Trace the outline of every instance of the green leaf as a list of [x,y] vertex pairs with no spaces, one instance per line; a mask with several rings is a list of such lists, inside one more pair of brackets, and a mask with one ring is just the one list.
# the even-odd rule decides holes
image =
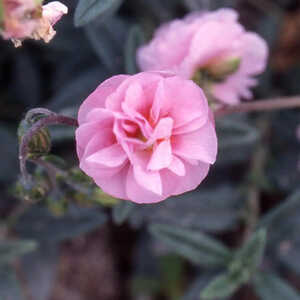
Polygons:
[[134,209],[135,207],[134,203],[133,203],[129,201],[121,201],[119,204],[115,205],[112,211],[112,215],[114,223],[115,223],[118,225],[120,225],[126,221],[126,220]]
[[242,248],[238,250],[233,261],[230,266],[230,269],[234,272],[243,272],[244,276],[246,276],[249,281],[250,277],[260,264],[262,260],[266,244],[266,229],[260,229],[251,236],[248,241],[244,244]]
[[132,26],[129,32],[127,41],[125,47],[125,68],[128,74],[134,74],[138,72],[138,67],[136,61],[136,52],[139,47],[145,42],[145,38],[143,33],[140,27],[136,25]]
[[300,300],[300,294],[292,287],[286,282],[282,279],[276,275],[269,273],[265,272],[263,273],[258,273],[255,277],[253,282],[255,291],[261,300]]
[[115,13],[118,9],[122,3],[122,0],[79,0],[79,2],[76,8],[74,18],[74,23],[76,27],[82,26],[87,24],[91,21],[97,17],[102,18],[102,20],[107,17]]
[[0,266],[11,262],[18,257],[23,255],[36,249],[37,245],[34,241],[27,240],[21,240],[17,241],[7,241],[1,242],[0,247]]
[[266,238],[266,232],[263,228],[257,232],[253,234],[251,238],[246,242],[242,248],[238,250],[232,261],[229,266],[228,272],[219,276],[212,281],[204,290],[201,294],[201,299],[206,300],[231,296],[242,284],[246,283],[257,268],[261,261],[263,254],[265,246]]
[[236,274],[230,273],[226,273],[216,277],[205,289],[201,292],[200,297],[201,300],[213,300],[230,296],[244,283],[244,278]]
[[219,242],[202,233],[195,231],[174,226],[163,224],[153,224],[149,226],[150,232],[156,237],[160,239],[164,242],[175,252],[183,256],[188,259],[192,262],[199,265],[210,267],[225,266],[231,258],[231,254],[230,250]]

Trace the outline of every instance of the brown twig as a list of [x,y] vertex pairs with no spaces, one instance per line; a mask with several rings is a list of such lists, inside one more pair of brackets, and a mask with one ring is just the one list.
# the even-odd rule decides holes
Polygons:
[[216,110],[215,113],[216,118],[225,116],[232,113],[241,112],[267,111],[283,109],[290,109],[299,107],[300,109],[300,96],[297,96],[293,97],[286,97],[274,99],[259,100],[257,101],[243,103],[232,106],[224,106]]

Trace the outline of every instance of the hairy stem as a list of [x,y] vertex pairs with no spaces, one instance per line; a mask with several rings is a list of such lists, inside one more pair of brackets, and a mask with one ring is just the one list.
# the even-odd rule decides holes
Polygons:
[[222,117],[229,114],[237,112],[248,112],[263,111],[267,111],[283,109],[290,109],[298,107],[300,107],[300,96],[295,96],[297,97],[288,97],[266,100],[260,100],[251,102],[243,103],[237,105],[231,106],[224,106],[219,109],[215,111],[215,116],[218,117]]
[[[46,117],[42,118],[32,125],[32,126],[28,131],[22,138],[19,147],[19,152],[20,170],[25,182],[29,179],[29,175],[26,168],[26,161],[28,156],[29,150],[29,144],[34,135],[42,128],[51,125],[58,125],[77,126],[78,124],[76,119],[70,117],[59,115],[55,113],[51,113]],[[38,113],[36,109],[32,114],[28,113],[26,117],[31,117],[35,114],[39,113],[43,113],[45,112],[40,110],[42,109],[38,109]],[[49,114],[50,111],[47,110]]]
[[40,114],[48,116],[52,115],[56,115],[57,114],[45,108],[35,108],[30,110],[26,113],[25,119],[28,120],[32,119],[33,117],[34,116]]
[[38,165],[39,165],[45,169],[48,175],[51,185],[53,189],[57,189],[56,176],[57,171],[55,167],[50,163],[40,158],[37,158],[33,159],[29,159],[29,161],[30,161]]

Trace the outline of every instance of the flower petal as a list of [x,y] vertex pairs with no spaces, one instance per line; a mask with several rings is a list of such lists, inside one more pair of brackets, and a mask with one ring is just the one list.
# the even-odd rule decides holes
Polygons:
[[154,151],[148,164],[147,169],[153,171],[157,171],[161,169],[166,168],[171,164],[172,158],[172,152],[170,140],[168,139],[169,140],[165,140],[158,144],[158,145]]
[[107,146],[113,143],[115,139],[114,137],[111,129],[103,128],[101,127],[101,123],[99,122],[90,122],[92,123],[87,123],[83,124],[76,129],[75,134],[77,145],[76,143],[77,149],[77,153],[80,160],[87,149],[88,148],[87,146],[90,141],[95,137],[96,145],[96,149],[99,150],[102,148]]
[[151,137],[150,140],[154,141],[158,139],[163,139],[168,138],[171,136],[173,127],[173,119],[172,119],[168,117],[167,118],[163,118],[159,120],[158,124],[157,124]]
[[161,178],[159,172],[145,170],[142,166],[138,165],[134,165],[133,168],[134,176],[136,181],[141,187],[158,195],[162,195],[162,187]]
[[126,164],[125,166],[121,168],[121,170],[112,176],[110,177],[98,177],[94,178],[95,183],[106,193],[107,193],[117,198],[128,200],[128,198],[126,192],[126,184],[127,176],[129,168],[129,164]]
[[[165,197],[160,194],[153,192],[146,188],[139,183],[138,183],[135,172],[133,171],[133,167],[130,167],[127,177],[126,186],[126,193],[128,198],[134,202],[139,203],[155,203],[161,201],[165,199]],[[157,180],[157,184],[160,188],[158,189],[161,190],[161,188],[162,184],[160,180]],[[157,191],[157,188],[153,189]],[[153,184],[153,181],[150,183]],[[159,176],[158,172],[157,173]]]
[[198,165],[192,165],[188,163],[185,163],[185,165],[186,173],[184,177],[181,177],[180,181],[177,186],[176,190],[173,193],[173,195],[181,194],[189,191],[193,190],[198,187],[201,182],[205,179],[208,173],[210,166],[209,164],[201,162],[200,161]]
[[168,167],[168,169],[178,176],[185,176],[186,173],[185,166],[181,159],[180,159],[174,155],[173,154],[171,163]]
[[172,145],[173,153],[183,158],[200,160],[200,161],[212,164],[216,161],[217,147],[217,139],[214,126],[209,120],[201,129],[196,131],[185,134],[173,136],[172,139]]
[[96,152],[90,156],[86,157],[86,162],[102,165],[108,167],[116,167],[122,165],[127,158],[127,155],[119,144],[114,144],[101,150]]
[[205,96],[202,90],[193,82],[189,80],[182,81],[182,78],[176,76],[166,78],[159,82],[156,95],[154,101],[158,102],[160,106],[160,118],[167,116],[173,119],[174,123],[174,128],[182,126],[190,122],[195,119],[199,119],[202,125],[206,122],[208,114],[208,104]]
[[129,77],[131,77],[128,75],[118,75],[110,78],[105,81],[99,85],[96,89],[82,104],[79,109],[78,115],[78,119],[79,125],[80,125],[85,122],[86,122],[86,117],[88,113],[92,110],[96,108],[104,108],[105,106],[105,102],[108,96],[115,91],[115,90],[123,81]]

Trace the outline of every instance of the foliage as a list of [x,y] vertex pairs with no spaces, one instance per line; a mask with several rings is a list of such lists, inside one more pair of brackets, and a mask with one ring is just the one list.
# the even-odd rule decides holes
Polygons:
[[[43,296],[38,300],[49,299],[49,290],[54,283],[56,267],[60,262],[63,247],[96,231],[97,239],[103,239],[98,233],[99,228],[109,231],[111,244],[122,285],[118,289],[124,291],[127,283],[131,283],[132,298],[139,296],[177,300],[234,299],[237,292],[240,300],[245,299],[249,287],[260,300],[300,299],[298,290],[300,269],[300,196],[299,187],[300,173],[297,165],[300,157],[299,144],[296,133],[300,118],[299,110],[269,113],[231,115],[216,122],[219,139],[219,159],[206,181],[196,190],[153,205],[139,205],[113,199],[100,190],[78,169],[73,140],[75,129],[58,126],[40,132],[31,143],[37,153],[27,165],[32,180],[26,185],[19,178],[16,131],[19,123],[30,108],[42,106],[64,115],[75,116],[83,99],[96,88],[98,84],[113,75],[121,73],[133,74],[138,72],[135,55],[138,47],[150,38],[155,28],[164,21],[181,17],[187,12],[203,8],[214,9],[225,6],[235,6],[241,13],[241,23],[264,36],[271,48],[271,63],[255,90],[255,98],[270,98],[274,96],[300,94],[299,81],[300,68],[299,45],[292,38],[285,50],[293,54],[279,53],[281,36],[280,30],[299,9],[298,1],[272,1],[269,11],[262,2],[249,1],[147,0],[65,0],[71,12],[56,27],[57,37],[47,46],[26,40],[22,49],[15,50],[7,41],[0,41],[0,138],[2,142],[0,149],[1,162],[0,175],[1,198],[0,203],[0,299],[24,300],[24,282],[20,279],[19,268],[23,269],[30,294]],[[260,174],[253,174],[252,164],[259,147],[267,151]],[[254,226],[249,231],[249,217],[254,212],[248,204],[254,189],[259,205]],[[291,56],[292,64],[279,68],[279,58]],[[267,133],[262,132],[257,124],[260,117],[267,121],[268,127]],[[33,266],[48,275],[34,277]],[[41,283],[46,277],[49,282],[47,287]],[[47,154],[50,149],[50,135],[52,144],[51,155]],[[55,174],[46,165],[54,166]],[[294,27],[289,27],[292,36]]]

